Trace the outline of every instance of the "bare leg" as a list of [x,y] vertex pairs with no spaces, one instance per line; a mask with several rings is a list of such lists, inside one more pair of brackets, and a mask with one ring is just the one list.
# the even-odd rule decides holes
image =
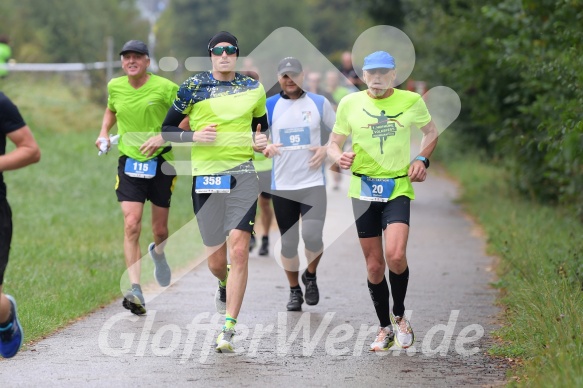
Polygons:
[[234,229],[230,233],[228,241],[231,264],[231,268],[227,285],[227,306],[226,308],[227,314],[236,319],[240,311],[247,283],[248,275],[249,244],[250,238],[250,232]]
[[165,208],[157,206],[152,204],[152,222],[153,236],[155,244],[155,249],[156,253],[161,254],[164,252],[164,247],[168,238],[168,224],[169,208]]
[[141,224],[143,208],[143,204],[139,202],[131,202],[125,201],[121,203],[122,212],[124,217],[124,250],[126,265],[128,271],[129,279],[132,284],[140,284],[141,266],[140,260],[141,256],[141,253],[139,245],[139,239],[141,231]]
[[7,321],[10,317],[11,310],[11,306],[10,302],[6,297],[4,293],[2,293],[2,285],[0,285],[0,323],[3,323]]

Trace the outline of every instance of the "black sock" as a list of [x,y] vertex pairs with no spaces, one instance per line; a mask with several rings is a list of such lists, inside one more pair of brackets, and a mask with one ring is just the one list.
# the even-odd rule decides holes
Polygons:
[[298,291],[298,289],[301,293],[301,288],[299,284],[296,286],[290,287],[290,290],[294,291]]
[[367,280],[370,295],[378,317],[381,327],[387,327],[390,323],[390,319],[389,298],[390,294],[387,282],[384,276],[383,279],[379,284],[374,284]]
[[406,295],[409,277],[409,271],[408,266],[405,271],[401,274],[398,275],[389,270],[389,281],[391,285],[391,289],[393,296],[393,314],[396,316],[403,316],[405,311],[404,301]]
[[316,273],[311,273],[307,268],[305,271],[305,275],[307,279],[316,279]]
[[0,328],[4,329],[6,328],[12,323],[13,319],[13,306],[11,302],[9,300],[10,309],[10,313],[7,321],[3,322],[0,322]]
[[4,329],[7,328],[12,322],[13,320],[12,311],[7,321],[2,323],[0,323],[0,329]]
[[132,283],[132,289],[137,289],[141,292],[142,291],[141,288],[140,284]]
[[264,235],[262,238],[262,241],[266,242],[266,241],[270,240],[269,239],[268,235]]

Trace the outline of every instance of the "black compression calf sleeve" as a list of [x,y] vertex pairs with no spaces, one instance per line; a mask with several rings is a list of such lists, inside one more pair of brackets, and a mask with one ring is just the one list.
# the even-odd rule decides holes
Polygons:
[[370,295],[378,317],[381,327],[385,327],[390,325],[390,320],[389,297],[390,295],[388,285],[385,276],[379,284],[374,284],[367,280]]
[[393,296],[393,314],[397,316],[403,316],[405,309],[404,302],[407,290],[408,284],[409,275],[409,271],[408,267],[403,273],[398,275],[389,270],[389,281],[391,285],[391,289]]

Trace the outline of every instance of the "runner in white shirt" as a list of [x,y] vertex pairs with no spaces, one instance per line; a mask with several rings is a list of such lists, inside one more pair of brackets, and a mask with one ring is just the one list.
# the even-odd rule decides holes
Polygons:
[[290,297],[287,307],[287,311],[300,311],[305,298],[299,283],[299,264],[298,249],[301,219],[302,229],[301,233],[306,249],[305,253],[308,260],[308,267],[301,277],[305,287],[305,297],[307,305],[316,305],[319,301],[319,292],[316,282],[316,270],[323,252],[323,244],[322,235],[327,205],[325,163],[328,139],[335,120],[335,112],[330,102],[324,96],[305,92],[301,87],[304,75],[301,63],[295,58],[289,57],[283,59],[278,65],[278,78],[282,92],[266,100],[268,119],[273,141],[263,153],[268,157],[273,158],[272,181],[272,199],[276,218],[282,237],[281,259],[290,285]]

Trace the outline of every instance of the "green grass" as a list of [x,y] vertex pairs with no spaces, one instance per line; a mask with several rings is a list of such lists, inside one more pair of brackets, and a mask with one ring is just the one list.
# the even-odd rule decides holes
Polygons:
[[475,217],[487,235],[489,251],[500,258],[499,279],[495,285],[502,291],[500,301],[504,308],[503,327],[495,333],[500,337],[500,342],[489,351],[492,355],[520,359],[519,366],[511,370],[513,377],[510,381],[511,386],[537,386],[568,387],[583,386],[583,266],[583,226],[574,214],[570,214],[561,209],[545,206],[526,200],[513,190],[511,177],[503,167],[490,163],[481,163],[477,157],[454,158],[447,162],[449,172],[460,181],[463,194],[461,200],[466,209]]
[[[121,296],[120,281],[126,280],[123,250],[123,218],[114,190],[118,154],[116,150],[105,156],[98,157],[94,143],[100,128],[104,107],[89,101],[86,88],[54,76],[34,76],[13,74],[7,79],[0,82],[0,88],[16,103],[40,146],[42,154],[40,163],[15,171],[4,173],[8,189],[8,199],[13,210],[14,233],[10,258],[3,287],[4,292],[14,295],[18,303],[26,341],[34,341]],[[180,175],[173,196],[169,225],[171,235],[193,220],[190,192],[191,178]],[[182,238],[179,249],[168,244],[168,259],[173,268],[184,266],[200,252],[200,239],[196,230],[189,239]],[[147,246],[152,240],[150,207],[147,203],[143,218],[141,240],[142,255],[146,253]],[[153,267],[149,259],[142,262],[142,284],[153,281]],[[179,153],[189,152],[183,146]]]

